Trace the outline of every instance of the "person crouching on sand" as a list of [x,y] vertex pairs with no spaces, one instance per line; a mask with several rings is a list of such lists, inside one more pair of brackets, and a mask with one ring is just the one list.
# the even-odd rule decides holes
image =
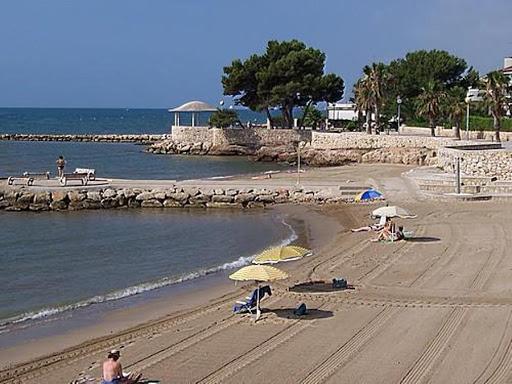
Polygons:
[[56,162],[58,173],[58,177],[61,178],[63,177],[64,173],[64,169],[66,162],[63,156],[61,154],[56,161]]
[[102,384],[118,384],[122,383],[123,378],[122,367],[119,361],[120,355],[119,350],[114,349],[109,352],[106,360],[103,364],[103,375]]

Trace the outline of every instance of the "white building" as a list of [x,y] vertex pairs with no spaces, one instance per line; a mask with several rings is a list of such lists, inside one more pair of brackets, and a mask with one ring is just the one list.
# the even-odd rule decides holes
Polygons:
[[327,107],[328,115],[327,115],[329,120],[346,120],[357,121],[358,115],[356,109],[356,105],[353,103],[328,103]]

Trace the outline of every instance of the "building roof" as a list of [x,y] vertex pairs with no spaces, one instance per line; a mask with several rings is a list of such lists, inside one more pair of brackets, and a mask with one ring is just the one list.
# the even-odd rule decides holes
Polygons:
[[211,105],[201,101],[190,101],[180,106],[167,110],[170,112],[212,112],[217,110],[218,109]]

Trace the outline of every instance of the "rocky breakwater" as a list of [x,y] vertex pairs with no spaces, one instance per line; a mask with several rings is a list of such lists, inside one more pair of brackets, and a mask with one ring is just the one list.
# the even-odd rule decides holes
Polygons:
[[167,139],[171,135],[163,134],[83,134],[0,134],[0,140],[5,141],[49,141],[72,142],[117,142],[150,144],[156,142],[160,142]]
[[109,187],[100,189],[57,190],[39,191],[24,187],[15,189],[11,188],[0,189],[0,209],[8,211],[49,211],[95,209],[132,208],[263,208],[270,205],[287,203],[308,204],[339,204],[352,200],[339,190],[314,189],[298,187],[267,189],[247,188],[208,188],[180,187],[176,186],[168,189],[113,188]]
[[[369,135],[362,133],[345,132],[341,133],[313,131],[311,135],[311,141],[304,141],[301,150],[301,161],[305,164],[318,167],[343,165],[349,163],[387,163],[413,165],[437,165],[437,153],[440,148],[453,142],[453,139],[443,139],[427,137],[387,135]],[[172,138],[155,143],[148,148],[149,152],[157,154],[208,155],[245,155],[256,161],[278,161],[292,163],[297,162],[297,146],[295,142],[254,145],[226,144],[214,144],[209,141],[180,141]]]
[[267,146],[265,145],[258,146],[246,145],[228,144],[214,145],[209,142],[200,142],[188,143],[177,142],[171,139],[160,142],[154,143],[146,149],[148,152],[156,154],[202,155],[221,156],[248,156],[255,161],[266,161],[295,162],[297,159],[297,154],[296,147],[290,144],[286,145]]

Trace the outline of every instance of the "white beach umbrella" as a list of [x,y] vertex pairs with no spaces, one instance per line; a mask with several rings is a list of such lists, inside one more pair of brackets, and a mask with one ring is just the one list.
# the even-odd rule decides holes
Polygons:
[[385,206],[374,210],[371,215],[378,217],[382,217],[384,216],[390,218],[396,217],[405,218],[414,218],[417,216],[410,213],[405,209],[401,207],[395,206]]

